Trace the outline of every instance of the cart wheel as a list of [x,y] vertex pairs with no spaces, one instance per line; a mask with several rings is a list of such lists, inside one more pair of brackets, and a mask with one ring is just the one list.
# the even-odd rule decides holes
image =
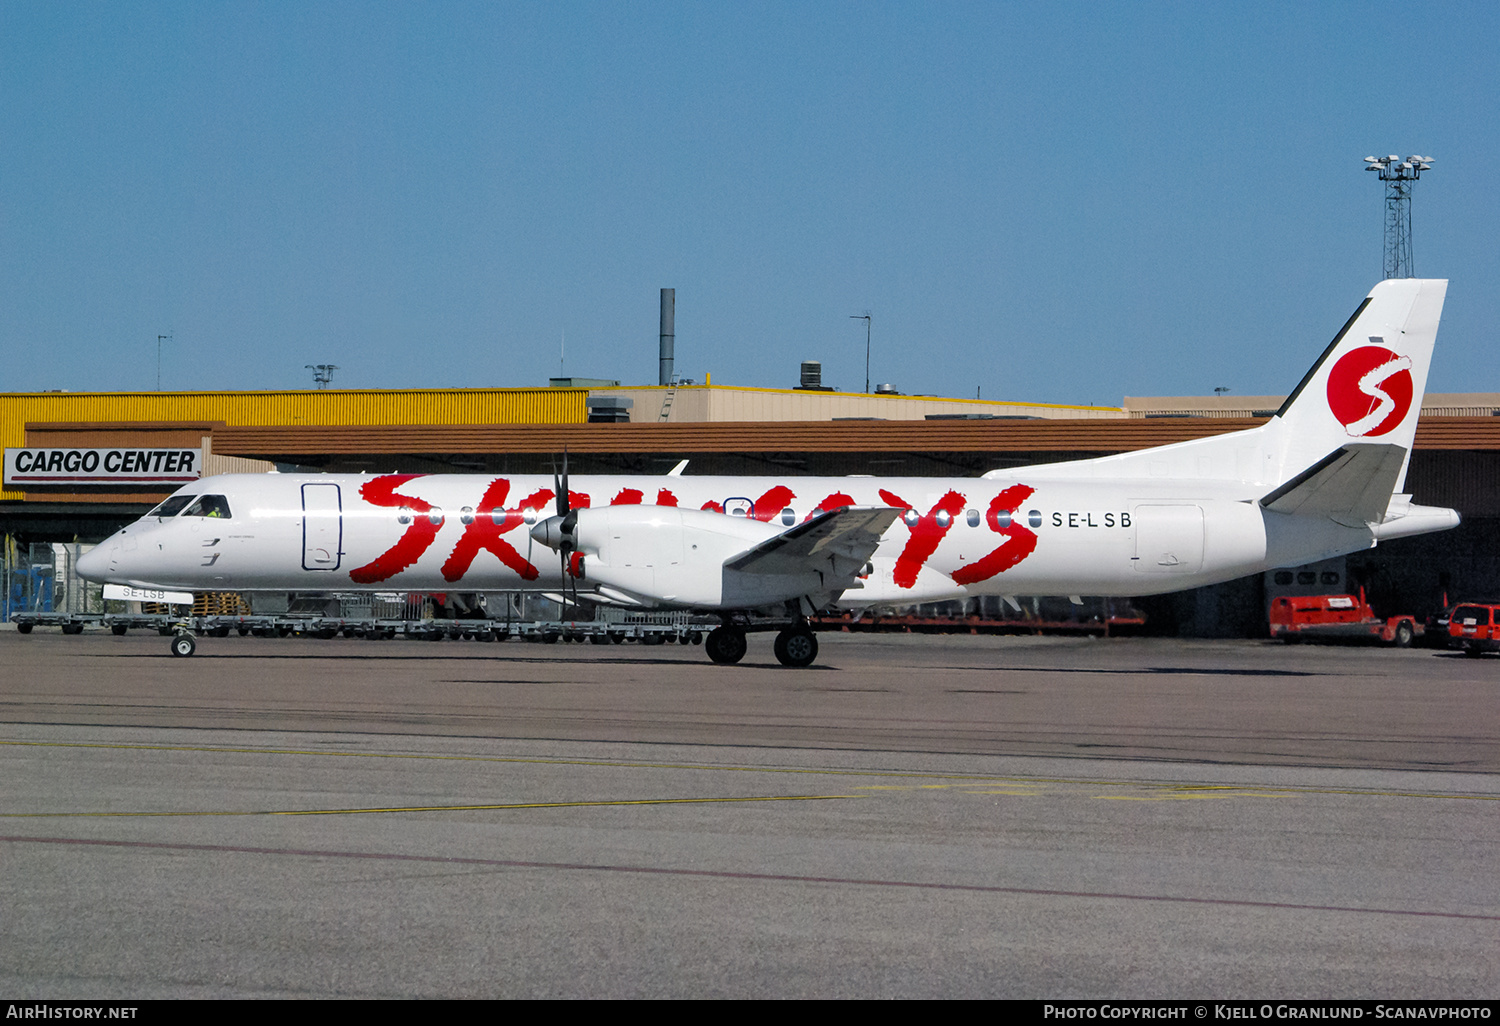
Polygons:
[[1397,627],[1394,638],[1394,644],[1398,647],[1405,648],[1410,646],[1412,642],[1414,634],[1413,628],[1411,623],[1407,621],[1403,621]]
[[31,633],[34,625],[28,622],[21,622],[23,623],[18,623],[16,628],[18,633],[25,634]]
[[195,652],[196,644],[192,635],[185,633],[179,633],[174,636],[171,645],[171,651],[174,656],[183,657],[191,656]]
[[127,633],[128,627],[124,624],[112,624],[111,629],[112,633],[117,636],[123,636]]

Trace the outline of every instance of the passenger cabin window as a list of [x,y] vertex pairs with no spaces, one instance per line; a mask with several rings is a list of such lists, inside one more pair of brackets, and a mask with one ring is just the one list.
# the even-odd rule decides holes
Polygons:
[[192,495],[174,495],[164,501],[146,516],[151,517],[166,518],[174,517],[197,498]]
[[222,495],[203,495],[185,511],[184,516],[206,517],[220,519],[229,519],[231,515],[227,499]]
[[966,511],[966,521],[969,527],[979,527],[981,520],[981,516],[978,510],[974,509],[970,509]]
[[796,516],[794,510],[789,507],[782,510],[780,516],[783,525],[790,526],[794,525],[796,521]]

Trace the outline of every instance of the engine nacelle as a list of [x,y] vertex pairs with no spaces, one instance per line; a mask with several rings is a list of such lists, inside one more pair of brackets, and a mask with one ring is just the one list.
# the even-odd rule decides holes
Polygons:
[[820,572],[766,574],[725,569],[725,562],[785,530],[755,520],[707,511],[648,505],[624,505],[573,510],[565,517],[553,517],[536,525],[530,534],[538,542],[552,548],[584,554],[583,577],[607,595],[613,591],[648,603],[701,609],[752,609],[806,596],[822,597],[827,590]]

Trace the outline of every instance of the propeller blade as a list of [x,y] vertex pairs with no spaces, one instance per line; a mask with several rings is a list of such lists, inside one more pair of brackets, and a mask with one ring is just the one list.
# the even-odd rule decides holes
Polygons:
[[566,449],[564,449],[562,476],[559,476],[555,454],[552,463],[554,474],[554,490],[556,515],[560,517],[565,516],[570,512],[570,503],[567,482]]

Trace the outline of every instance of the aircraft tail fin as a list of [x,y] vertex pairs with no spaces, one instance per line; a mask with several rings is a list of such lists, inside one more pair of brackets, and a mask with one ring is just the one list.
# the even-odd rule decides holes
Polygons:
[[[1376,285],[1278,411],[1272,422],[1281,436],[1283,480],[1288,482],[1315,468],[1331,452],[1356,442],[1399,447],[1405,454],[1386,497],[1401,490],[1419,416],[1438,325],[1447,288],[1447,280],[1389,279]],[[1343,464],[1365,470],[1383,466],[1389,457],[1377,459],[1368,454]]]
[[[1377,283],[1269,422],[1258,427],[1073,463],[1026,467],[1028,480],[1059,476],[1162,480],[1226,481],[1244,488],[1244,498],[1260,497],[1269,511],[1323,516],[1346,523],[1380,523],[1403,488],[1447,286],[1447,280],[1391,279]],[[988,472],[986,478],[1015,478],[1016,467]]]

